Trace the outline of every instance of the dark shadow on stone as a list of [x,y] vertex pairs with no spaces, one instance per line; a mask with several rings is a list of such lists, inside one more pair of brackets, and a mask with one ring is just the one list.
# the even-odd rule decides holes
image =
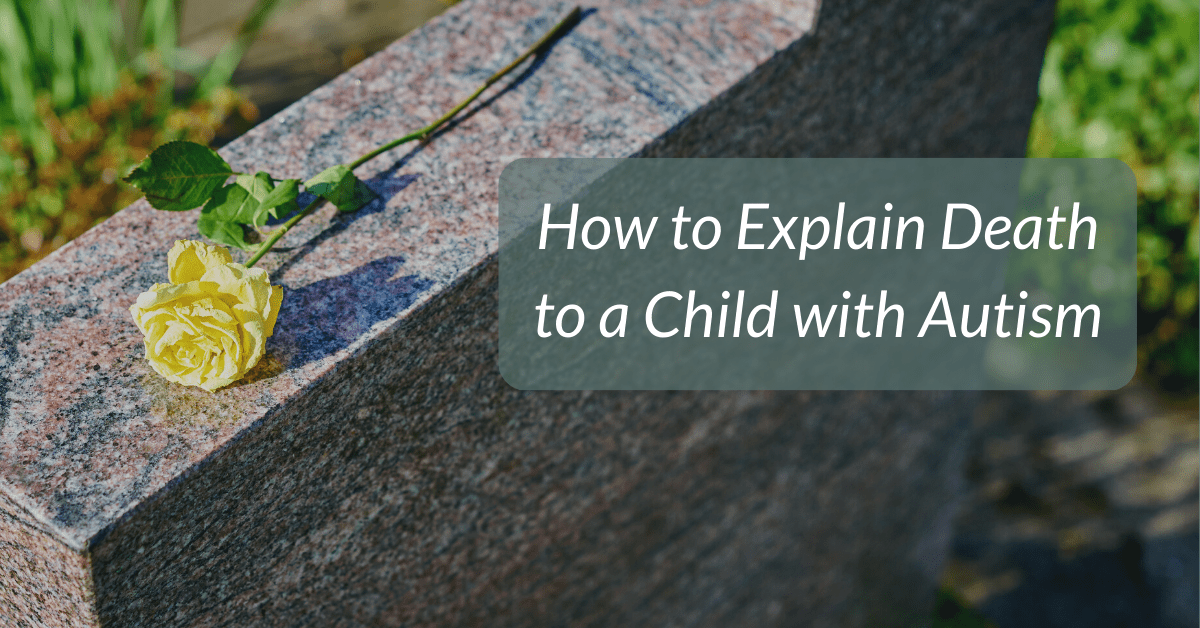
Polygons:
[[[370,215],[382,212],[392,198],[420,178],[420,174],[408,174],[394,177],[396,172],[410,157],[406,156],[391,167],[364,182],[378,197],[355,212],[339,213],[333,217],[328,226],[315,236],[298,247],[274,247],[272,252],[293,253],[273,274],[280,275],[315,248],[334,236],[340,234],[360,219]],[[316,197],[304,191],[297,198],[298,205],[304,207]]]
[[272,341],[274,354],[289,368],[295,368],[332,355],[346,348],[378,322],[388,319],[411,305],[420,294],[430,289],[434,282],[413,274],[401,275],[404,259],[397,256],[389,256],[366,264],[346,274],[318,281],[295,290],[286,290]]

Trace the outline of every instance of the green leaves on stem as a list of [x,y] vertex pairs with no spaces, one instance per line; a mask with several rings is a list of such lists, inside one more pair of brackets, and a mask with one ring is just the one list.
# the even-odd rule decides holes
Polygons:
[[[298,212],[296,201],[300,184],[298,179],[274,180],[268,173],[260,172],[250,175],[235,172],[217,153],[202,145],[178,140],[160,146],[125,179],[144,193],[153,207],[171,211],[185,211],[203,205],[198,222],[199,233],[216,242],[254,252],[245,265],[253,266],[298,222],[313,212],[320,205],[316,199]],[[534,55],[545,52],[551,43],[563,35],[581,19],[582,11],[576,6],[569,14],[510,64],[496,72],[468,97],[429,125],[380,146],[349,163],[328,168],[303,184],[306,191],[335,205],[342,212],[357,211],[375,198],[375,193],[352,173],[355,168],[392,148],[416,140],[428,141],[432,134],[475,100],[489,87]],[[258,246],[246,240],[247,230],[260,230],[269,219],[290,216],[286,222],[265,234],[265,239]],[[237,175],[234,183],[226,185],[228,178]]]
[[[153,207],[171,211],[185,211],[203,205],[198,222],[198,229],[203,236],[215,242],[245,250],[254,250],[255,244],[246,238],[247,230],[257,230],[265,226],[269,218],[280,219],[298,211],[296,200],[301,187],[298,179],[275,180],[266,172],[258,172],[253,175],[237,173],[215,151],[196,143],[176,140],[159,147],[126,178],[127,182],[142,190]],[[343,164],[325,170],[303,184],[307,191],[334,204],[342,211],[355,211],[375,199],[375,194]],[[229,177],[237,175],[233,183],[225,184]]]
[[227,185],[216,191],[202,209],[198,222],[198,228],[201,234],[213,241],[247,250],[253,246],[245,240],[245,227],[259,228],[265,225],[268,217],[279,218],[290,214],[298,209],[295,200],[298,194],[299,179],[291,179],[275,182],[268,173],[259,172],[254,175],[240,175],[233,184]]

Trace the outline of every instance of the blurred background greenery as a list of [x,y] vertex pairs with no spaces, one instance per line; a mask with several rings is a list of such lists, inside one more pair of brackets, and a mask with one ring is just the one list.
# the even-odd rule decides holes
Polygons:
[[0,0],[0,281],[7,279],[138,198],[119,178],[158,145],[177,138],[219,145],[247,130],[258,119],[269,116],[448,7],[442,0],[397,0],[389,2],[322,0]]
[[5,280],[138,198],[119,178],[160,143],[182,138],[208,143],[221,134],[244,132],[259,115],[251,102],[228,84],[247,42],[276,1],[259,0],[247,15],[244,39],[233,41],[210,61],[190,69],[197,78],[193,89],[180,90],[175,78],[178,67],[178,6],[174,0],[130,0],[119,5],[110,0],[0,0],[0,277]]
[[[247,129],[263,113],[269,115],[449,6],[441,0],[348,3],[317,0],[0,0],[0,280],[6,279],[131,202],[136,196],[119,178],[157,144],[176,138],[219,144]],[[1198,156],[1198,9],[1195,0],[1059,0],[1057,22],[1047,53],[1029,143],[1029,156],[1121,158],[1133,168],[1139,183],[1139,345],[1142,376],[1167,390],[1193,392],[1200,378],[1198,363]]]
[[182,66],[178,50],[178,4],[173,0],[130,0],[119,5],[109,0],[0,0],[0,275],[5,280],[134,200],[138,194],[119,180],[129,168],[162,142],[182,138],[208,143],[223,132],[227,135],[244,131],[258,116],[253,104],[229,86],[230,77],[248,41],[276,2],[260,0],[248,12],[242,39],[235,38],[211,60],[187,69],[196,77],[194,88],[180,90],[175,78]]
[[1200,166],[1197,155],[1200,138],[1198,85],[1200,81],[1198,4],[1193,0],[1059,0],[1056,26],[1046,54],[1040,85],[1040,101],[1031,128],[1028,155],[1035,157],[1117,157],[1132,166],[1139,186],[1138,228],[1139,348],[1142,373],[1170,391],[1196,391],[1199,375],[1197,357],[1200,340],[1197,315],[1200,226],[1197,215],[1197,191]]

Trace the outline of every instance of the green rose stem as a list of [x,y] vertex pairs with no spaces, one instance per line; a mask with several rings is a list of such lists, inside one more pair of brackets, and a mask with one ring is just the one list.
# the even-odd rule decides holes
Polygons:
[[[351,171],[379,155],[393,148],[415,140],[425,140],[437,129],[450,120],[476,99],[489,87],[514,70],[525,61],[561,36],[581,18],[581,9],[577,6],[569,14],[522,54],[507,66],[493,74],[472,94],[429,125],[380,146],[346,165]],[[314,211],[324,199],[317,197],[302,210],[276,229],[270,232],[268,239],[263,242],[256,252],[246,263],[246,267],[252,267],[296,224]]]

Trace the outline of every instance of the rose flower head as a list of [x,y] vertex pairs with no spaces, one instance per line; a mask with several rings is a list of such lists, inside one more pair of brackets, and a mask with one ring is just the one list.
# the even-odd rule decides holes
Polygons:
[[136,324],[143,334],[147,360],[157,373],[171,381],[212,391],[238,380],[264,356],[266,339],[272,335],[282,298],[282,287],[270,285],[268,275],[264,270],[235,263],[226,248],[195,241],[179,240],[168,253],[168,283],[155,285],[140,295],[130,309]]

